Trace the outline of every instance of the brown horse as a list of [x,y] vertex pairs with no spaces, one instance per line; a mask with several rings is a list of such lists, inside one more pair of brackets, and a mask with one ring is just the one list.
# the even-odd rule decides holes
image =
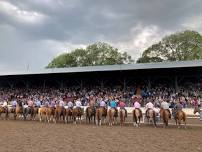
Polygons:
[[72,118],[72,113],[73,109],[72,108],[69,108],[65,109],[65,122],[68,123],[68,116],[71,120]]
[[156,126],[156,114],[154,110],[152,109],[148,109],[147,111],[147,115],[146,115],[149,125],[152,121],[154,127],[156,128],[157,124]]
[[142,111],[138,108],[136,108],[134,109],[132,115],[133,113],[133,120],[134,126],[139,127],[140,125],[140,120],[142,117]]
[[119,111],[120,120],[120,124],[122,127],[125,121],[126,116],[126,112],[124,108],[123,110],[122,107]]
[[161,107],[160,112],[160,119],[162,119],[164,124],[164,128],[168,126],[168,121],[171,117],[171,112],[170,114],[169,109],[162,109]]
[[61,115],[63,118],[64,123],[65,121],[65,109],[62,107],[58,105],[56,105],[54,116],[55,120],[55,124],[56,123],[60,120]]
[[117,124],[117,119],[118,115],[116,114],[116,110],[114,108],[110,108],[108,111],[109,125],[110,126],[114,125],[116,121]]
[[178,127],[179,129],[181,126],[181,121],[185,122],[184,123],[184,128],[186,128],[186,115],[184,111],[180,110],[179,109],[176,113],[175,117],[174,117],[176,124]]
[[100,107],[96,109],[96,125],[100,125],[101,127],[102,121],[103,119],[104,123],[105,125],[107,114],[107,109],[104,107]]
[[22,116],[23,114],[23,110],[22,106],[19,106],[19,104],[17,104],[15,110],[14,116],[14,120],[16,120],[16,118]]
[[43,115],[44,116],[45,116],[47,121],[48,121],[47,114],[47,107],[41,107],[38,109],[38,113],[39,121],[42,122]]
[[5,113],[5,119],[8,119],[8,107],[4,107],[0,106],[0,116],[1,118],[1,114],[4,113]]
[[56,124],[55,113],[55,108],[53,107],[47,107],[46,110],[46,116],[48,123],[51,122],[52,119]]
[[93,117],[94,121],[95,124],[95,121],[96,111],[94,107],[87,107],[86,110],[86,124],[88,120],[89,124],[90,123]]
[[78,107],[77,107],[73,109],[72,113],[73,123],[77,124],[75,123],[77,123],[76,120],[78,117],[80,124],[81,122],[81,118],[83,114],[82,109]]
[[31,120],[35,120],[36,118],[37,113],[38,115],[38,109],[40,108],[36,107],[32,107],[30,110],[31,118]]

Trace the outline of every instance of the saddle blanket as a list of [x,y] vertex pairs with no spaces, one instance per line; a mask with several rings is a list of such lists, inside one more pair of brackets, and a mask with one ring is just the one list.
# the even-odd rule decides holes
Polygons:
[[23,105],[23,108],[28,108],[28,105]]
[[64,106],[65,109],[68,109],[68,106]]

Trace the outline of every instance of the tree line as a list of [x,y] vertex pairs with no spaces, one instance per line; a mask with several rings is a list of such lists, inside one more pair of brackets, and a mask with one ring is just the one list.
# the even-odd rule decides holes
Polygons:
[[[178,32],[165,37],[159,42],[152,45],[145,50],[143,52],[136,62],[139,63],[160,62],[167,61],[176,61],[197,60],[202,59],[202,35],[195,31],[186,30],[182,32]],[[88,46],[84,49],[85,48],[80,48],[73,50],[70,52],[61,54],[53,59],[46,68],[59,68],[68,67],[87,66],[104,65],[125,64],[129,64],[135,62],[133,58],[127,52],[123,52],[113,47],[109,44],[102,42],[98,42]]]

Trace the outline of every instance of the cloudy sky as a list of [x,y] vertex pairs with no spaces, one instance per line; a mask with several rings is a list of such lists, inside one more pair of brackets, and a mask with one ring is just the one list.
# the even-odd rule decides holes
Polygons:
[[32,70],[42,69],[50,62],[52,58],[61,53],[66,52],[79,47],[84,47],[87,45],[98,41],[107,42],[121,50],[126,51],[136,59],[140,56],[142,51],[153,43],[157,42],[166,35],[177,31],[181,31],[187,29],[195,30],[202,33],[202,0],[0,0],[0,70],[20,70],[28,68]]

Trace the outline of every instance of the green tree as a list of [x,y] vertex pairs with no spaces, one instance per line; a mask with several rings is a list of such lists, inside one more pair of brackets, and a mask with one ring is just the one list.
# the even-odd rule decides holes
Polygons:
[[165,37],[159,42],[158,43],[151,46],[143,52],[142,56],[137,60],[137,63],[155,62],[170,61],[176,61],[195,60],[202,59],[202,36],[198,33],[199,32],[186,30],[186,31],[181,32],[173,34],[170,35]]
[[85,66],[104,65],[122,64],[126,64],[133,63],[134,61],[131,56],[124,52],[123,53],[119,52],[117,48],[113,48],[113,47],[106,43],[97,42],[99,43],[95,43],[86,47],[86,49],[76,49],[69,53],[64,53],[56,57],[48,64],[47,68],[57,68],[66,67]]

